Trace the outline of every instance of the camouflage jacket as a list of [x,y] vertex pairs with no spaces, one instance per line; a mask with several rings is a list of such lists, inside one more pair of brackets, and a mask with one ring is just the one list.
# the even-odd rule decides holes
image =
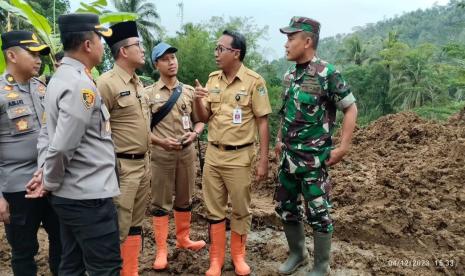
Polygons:
[[284,76],[283,83],[284,88],[283,97],[283,106],[279,112],[282,119],[282,141],[285,146],[283,158],[286,164],[284,169],[291,173],[301,173],[311,170],[318,170],[327,158],[332,147],[332,135],[336,114],[336,109],[342,110],[354,103],[355,99],[346,82],[332,64],[326,62],[315,56],[304,70],[298,73],[295,65],[291,66]]

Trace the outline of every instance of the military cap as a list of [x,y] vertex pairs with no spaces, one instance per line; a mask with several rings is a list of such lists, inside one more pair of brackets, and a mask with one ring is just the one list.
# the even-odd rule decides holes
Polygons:
[[174,47],[166,43],[162,42],[161,42],[158,44],[153,48],[151,57],[152,61],[153,62],[157,61],[157,59],[164,55],[166,53],[173,53],[177,52],[177,48]]
[[16,31],[12,31],[1,34],[2,45],[1,50],[5,50],[11,47],[18,46],[22,48],[31,52],[38,52],[42,55],[48,55],[50,52],[50,47],[45,44],[43,44],[38,40],[36,35],[29,31],[18,30]]
[[107,28],[100,24],[98,16],[94,14],[86,13],[71,13],[73,14],[59,15],[58,22],[60,33],[81,32],[90,31],[94,31],[103,36],[104,37],[110,37],[112,34],[112,29]]
[[137,26],[135,21],[127,21],[125,22],[121,22],[114,25],[109,28],[112,30],[112,36],[108,37],[104,37],[105,40],[109,47],[111,47],[115,44],[125,39],[133,37],[139,37]]
[[318,35],[320,30],[320,23],[317,21],[310,18],[299,16],[296,16],[292,17],[290,22],[288,26],[281,28],[280,27],[280,32],[284,34],[290,34],[302,31],[309,32],[313,33]]

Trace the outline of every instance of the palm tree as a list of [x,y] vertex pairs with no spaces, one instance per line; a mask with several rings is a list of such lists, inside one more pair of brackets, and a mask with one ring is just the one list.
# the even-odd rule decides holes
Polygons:
[[160,34],[162,30],[161,26],[158,23],[160,17],[156,10],[155,4],[150,2],[146,0],[112,0],[112,2],[117,11],[122,12],[129,12],[138,14],[139,18],[137,20],[137,26],[147,52],[146,55],[146,66],[142,70],[146,76],[153,76],[153,70],[151,67],[150,52]]
[[343,62],[348,63],[353,63],[360,66],[361,65],[369,58],[368,56],[365,48],[358,36],[355,35],[348,38],[344,41],[344,46],[341,50],[340,53],[343,57]]
[[157,22],[159,21],[160,17],[156,10],[155,4],[150,2],[146,0],[112,0],[112,2],[115,7],[117,11],[134,13],[138,14],[139,18],[137,21],[137,26],[143,40],[153,40],[153,37],[161,31],[161,27]]

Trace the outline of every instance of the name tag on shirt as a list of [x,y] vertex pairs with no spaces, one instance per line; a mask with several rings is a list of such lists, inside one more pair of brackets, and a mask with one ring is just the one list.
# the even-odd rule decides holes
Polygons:
[[238,107],[233,110],[233,124],[241,124],[242,122],[242,112],[241,108]]
[[127,96],[131,95],[130,94],[130,91],[122,91],[124,92],[120,92],[120,97]]
[[190,129],[190,120],[189,116],[185,115],[183,115],[182,118],[183,129],[186,130]]

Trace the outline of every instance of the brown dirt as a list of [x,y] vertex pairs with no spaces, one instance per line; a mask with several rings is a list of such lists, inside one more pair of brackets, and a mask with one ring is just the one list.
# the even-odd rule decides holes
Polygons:
[[[364,128],[356,131],[351,152],[344,160],[330,171],[334,179],[333,194],[335,228],[331,275],[464,275],[465,267],[465,189],[463,185],[465,178],[465,123],[457,116],[444,123],[424,120],[412,113],[401,113],[383,117]],[[270,176],[267,181],[253,185],[253,228],[248,241],[248,259],[255,275],[276,275],[277,266],[287,257],[287,245],[279,221],[274,214],[274,205],[272,201],[277,159],[270,153]],[[169,269],[163,273],[157,273],[151,269],[155,247],[153,242],[150,218],[148,216],[144,223],[145,236],[144,249],[141,258],[141,275],[202,275],[208,267],[208,251],[204,249],[196,252],[175,249],[174,226],[172,220],[169,241]],[[205,215],[200,192],[197,190],[194,200],[194,223],[192,231],[192,238],[208,239]],[[9,275],[9,249],[4,236],[4,228],[0,225],[0,275]],[[38,259],[41,272],[47,276],[46,246],[42,246]],[[224,275],[234,275],[228,252]],[[312,256],[312,239],[307,237],[307,246]],[[46,235],[40,231],[41,245],[45,245]],[[295,275],[304,275],[305,269],[300,269]]]

